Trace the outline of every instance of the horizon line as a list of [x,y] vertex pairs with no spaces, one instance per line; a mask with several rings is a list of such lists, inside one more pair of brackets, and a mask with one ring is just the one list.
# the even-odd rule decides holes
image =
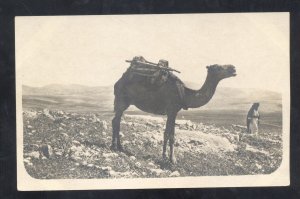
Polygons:
[[[56,85],[57,86],[76,86],[91,87],[89,88],[96,87],[113,87],[113,84],[109,85],[96,85],[94,86],[83,84],[69,83],[71,84],[57,83],[52,83],[41,86],[33,86],[26,84],[22,84],[22,88],[24,86],[35,88],[42,88],[44,87]],[[219,88],[226,88],[243,89],[252,89],[265,91],[269,91],[281,94],[281,92],[273,90],[261,88],[249,87],[235,87],[223,86],[219,86]],[[189,83],[193,83],[197,84],[195,82],[191,82]]]

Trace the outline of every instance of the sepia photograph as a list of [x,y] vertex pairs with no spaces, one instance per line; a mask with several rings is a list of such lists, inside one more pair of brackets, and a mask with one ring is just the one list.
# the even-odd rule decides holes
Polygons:
[[163,14],[66,16],[27,16],[15,18],[17,140],[17,176],[18,190],[64,190],[182,188],[221,187],[286,186],[290,184],[289,157],[290,126],[290,51],[289,12],[274,13]]

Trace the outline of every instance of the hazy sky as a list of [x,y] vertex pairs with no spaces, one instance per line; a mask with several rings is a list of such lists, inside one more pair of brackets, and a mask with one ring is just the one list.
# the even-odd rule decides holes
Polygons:
[[16,17],[16,60],[17,68],[22,68],[22,78],[23,84],[33,86],[41,86],[54,83],[61,84],[79,84],[95,86],[106,85],[112,85],[119,78],[129,65],[125,60],[140,54],[150,61],[156,62],[160,59],[169,59],[170,66],[183,72],[178,76],[184,81],[196,82],[199,88],[204,82],[207,72],[205,66],[213,64],[234,64],[237,69],[237,76],[223,81],[220,85],[231,87],[249,87],[281,91],[283,83],[287,83],[286,79],[289,72],[289,13],[254,13],[250,14],[218,14],[140,15],[83,16],[27,17]]

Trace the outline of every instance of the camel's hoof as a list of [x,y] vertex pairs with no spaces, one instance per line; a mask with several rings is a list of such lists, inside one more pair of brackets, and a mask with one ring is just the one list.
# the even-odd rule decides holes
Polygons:
[[110,149],[113,151],[118,151],[118,147],[115,145],[111,145]]
[[122,146],[118,146],[117,149],[118,151],[123,152],[124,152],[124,150]]

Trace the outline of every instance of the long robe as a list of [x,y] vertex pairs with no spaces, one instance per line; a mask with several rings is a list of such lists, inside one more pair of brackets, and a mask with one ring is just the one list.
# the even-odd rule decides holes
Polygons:
[[254,134],[254,132],[257,136],[258,132],[258,126],[259,114],[258,110],[252,110],[252,114],[251,112],[248,116],[248,131],[249,133]]

